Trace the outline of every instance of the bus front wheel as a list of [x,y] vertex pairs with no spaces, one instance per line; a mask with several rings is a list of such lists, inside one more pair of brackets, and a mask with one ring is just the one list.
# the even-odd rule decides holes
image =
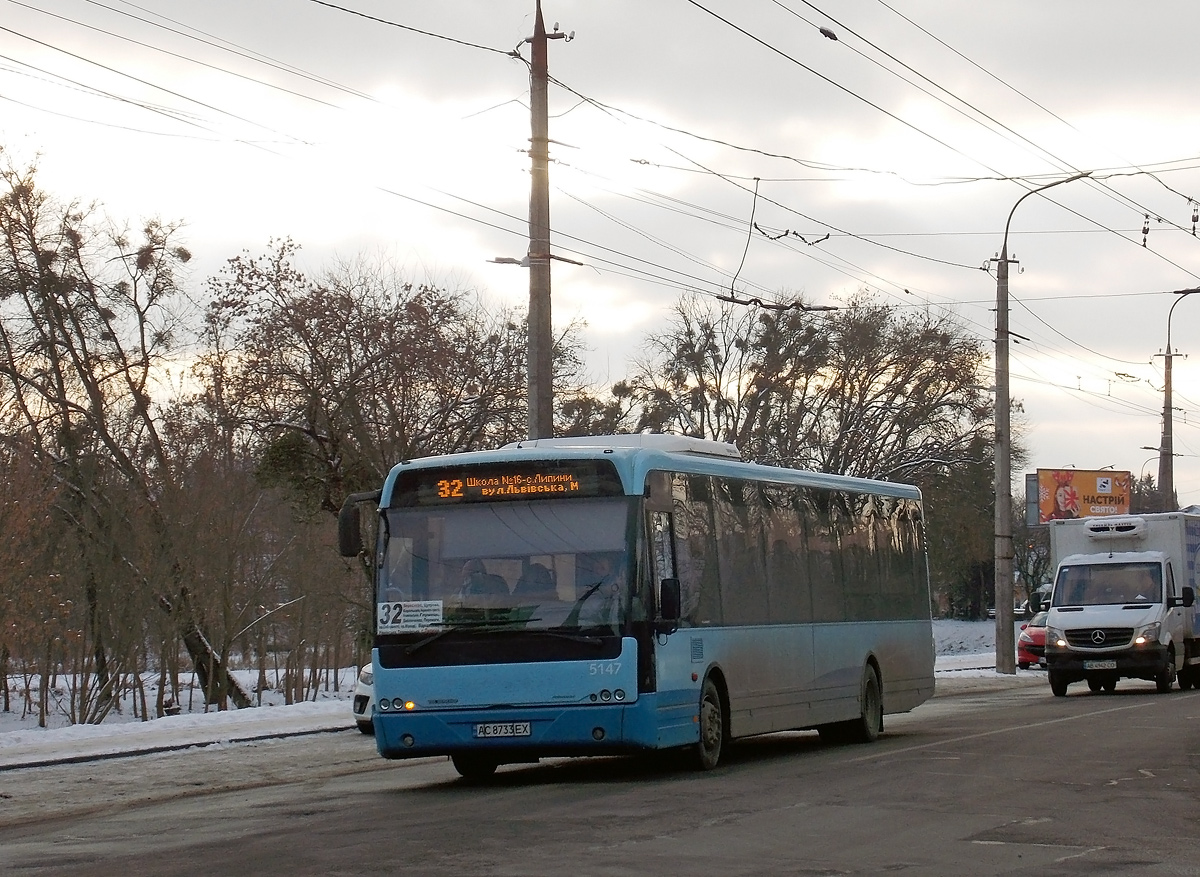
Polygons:
[[494,774],[498,765],[497,760],[475,753],[461,753],[450,756],[455,769],[465,780],[482,780]]
[[712,770],[719,764],[725,740],[724,707],[721,692],[711,678],[706,678],[702,689],[698,712],[699,739],[694,748],[694,759],[697,767],[702,770]]

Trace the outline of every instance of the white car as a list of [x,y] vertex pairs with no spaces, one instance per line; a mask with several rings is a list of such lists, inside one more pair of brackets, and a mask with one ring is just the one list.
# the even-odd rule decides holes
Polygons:
[[363,734],[374,734],[374,728],[372,720],[374,705],[373,672],[372,665],[365,665],[360,670],[352,704],[353,715],[358,728]]

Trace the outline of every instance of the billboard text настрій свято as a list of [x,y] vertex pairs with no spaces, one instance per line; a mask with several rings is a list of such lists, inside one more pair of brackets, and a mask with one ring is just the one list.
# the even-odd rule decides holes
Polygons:
[[1049,520],[1104,515],[1128,514],[1130,506],[1131,476],[1129,471],[1058,469],[1037,469],[1039,522],[1044,523]]

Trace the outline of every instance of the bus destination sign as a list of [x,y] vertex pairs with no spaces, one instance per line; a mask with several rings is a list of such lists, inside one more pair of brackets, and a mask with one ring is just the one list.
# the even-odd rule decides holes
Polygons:
[[422,506],[519,500],[557,499],[622,495],[623,491],[615,469],[610,462],[592,460],[564,462],[560,460],[533,464],[522,462],[458,468],[453,470],[433,469],[402,472],[398,478],[392,506]]

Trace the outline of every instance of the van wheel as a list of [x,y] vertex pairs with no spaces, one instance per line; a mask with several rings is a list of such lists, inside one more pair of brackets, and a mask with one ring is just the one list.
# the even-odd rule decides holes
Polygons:
[[1159,693],[1166,693],[1170,691],[1176,676],[1173,652],[1169,652],[1165,664],[1160,670],[1155,679],[1156,688]]
[[1086,681],[1089,689],[1091,692],[1096,693],[1100,692],[1104,688],[1103,681],[1098,677],[1088,677]]
[[1104,680],[1103,685],[1105,692],[1110,694],[1116,691],[1118,677],[1114,676],[1110,676]]
[[1194,671],[1194,666],[1188,665],[1183,668],[1178,675],[1178,685],[1181,691],[1186,691],[1192,688],[1195,682]]
[[1054,696],[1059,697],[1065,697],[1069,683],[1058,673],[1054,671],[1049,671],[1048,676],[1051,689]]
[[704,682],[700,700],[698,717],[699,727],[699,739],[693,750],[695,766],[702,770],[712,770],[717,766],[720,760],[726,735],[723,700],[718,687],[709,676]]

